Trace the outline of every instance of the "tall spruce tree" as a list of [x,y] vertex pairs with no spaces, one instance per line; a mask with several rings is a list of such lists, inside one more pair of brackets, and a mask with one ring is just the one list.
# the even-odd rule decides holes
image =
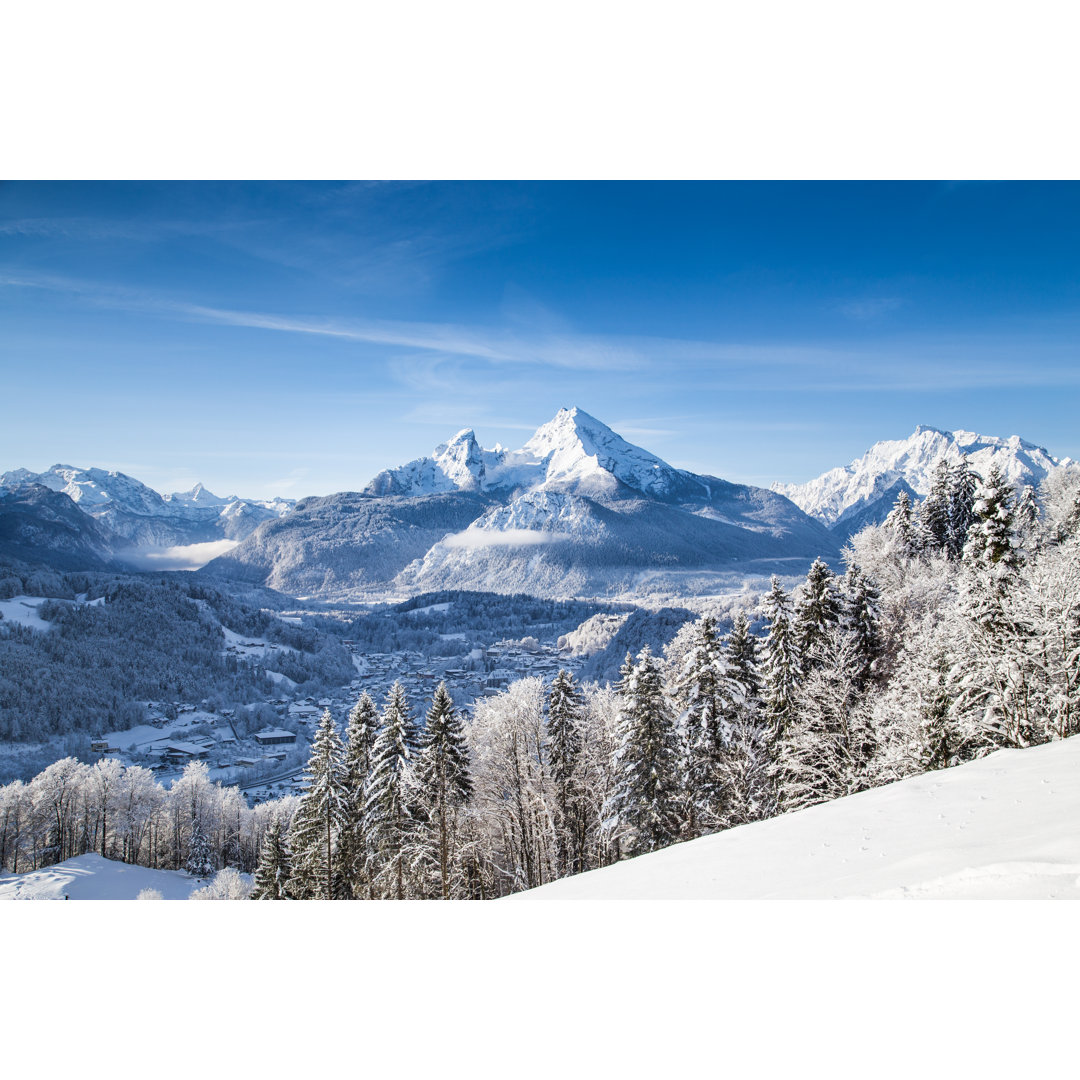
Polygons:
[[185,864],[185,868],[190,875],[202,878],[210,876],[214,873],[214,854],[209,840],[204,831],[200,817],[193,813],[191,821],[191,833],[188,857]]
[[880,594],[873,582],[855,564],[851,563],[845,576],[842,593],[843,611],[841,626],[852,638],[855,668],[853,672],[857,688],[860,692],[865,690],[878,674],[877,668],[884,656],[885,649],[880,627]]
[[680,755],[681,807],[684,835],[689,838],[717,828],[722,818],[723,789],[721,767],[728,742],[730,722],[740,691],[727,674],[727,664],[716,631],[715,619],[704,614],[695,624],[692,642],[675,680],[674,697],[681,710],[678,719]]
[[364,831],[364,816],[366,801],[366,789],[372,766],[374,746],[379,724],[378,712],[372,699],[365,691],[349,714],[344,770],[344,780],[347,793],[347,807],[346,820],[341,832],[339,850],[339,859],[343,875],[349,884],[350,894],[356,899],[370,897],[370,883],[367,879],[367,855]]
[[347,821],[348,795],[345,784],[344,747],[331,714],[325,709],[317,729],[307,767],[306,786],[290,828],[289,839],[293,862],[288,891],[296,899],[339,899],[347,895],[343,867],[338,865],[337,852],[340,833]]
[[424,730],[420,735],[416,774],[420,815],[418,830],[421,834],[419,847],[422,853],[432,852],[438,871],[439,889],[442,899],[450,899],[451,893],[452,859],[457,835],[456,820],[458,811],[471,800],[473,790],[469,772],[469,758],[463,725],[445,684],[441,682],[434,694]]
[[835,576],[826,563],[818,557],[811,566],[796,607],[796,626],[799,650],[805,671],[810,670],[816,663],[816,648],[824,643],[831,631],[839,625],[841,614],[841,603]]
[[291,875],[291,859],[280,818],[274,817],[270,823],[264,838],[256,871],[251,899],[258,900],[282,900],[288,898],[287,886]]
[[949,468],[949,524],[946,544],[948,556],[954,560],[960,559],[967,539],[969,530],[977,517],[975,504],[979,478],[971,469],[966,453]]
[[678,807],[679,784],[678,767],[678,744],[675,721],[663,692],[661,669],[647,646],[641,650],[634,664],[627,655],[617,690],[620,704],[616,735],[617,746],[614,757],[615,787],[608,806],[608,819],[625,841],[625,853],[633,855],[656,850],[669,844],[677,838],[680,830]]
[[918,522],[907,490],[901,490],[892,509],[883,524],[885,528],[893,534],[903,554],[910,558],[919,552],[919,537]]
[[764,602],[764,613],[769,622],[769,628],[764,647],[763,684],[763,704],[769,746],[774,749],[783,738],[785,730],[792,718],[794,697],[800,678],[800,653],[796,636],[791,602],[778,577],[774,575],[771,581],[771,589]]
[[991,468],[975,502],[975,521],[970,529],[964,551],[964,558],[989,566],[1002,566],[1012,570],[1018,563],[1017,552],[1018,545],[1015,534],[1016,518],[1014,489],[995,463]]
[[384,897],[407,898],[410,883],[406,879],[405,851],[412,839],[416,811],[413,773],[418,752],[418,734],[405,691],[399,682],[395,682],[388,695],[382,715],[382,725],[374,743],[371,772],[365,795],[364,831],[368,853],[369,874],[376,891]]
[[555,791],[555,822],[556,856],[560,876],[577,873],[584,869],[588,826],[582,770],[583,737],[581,728],[585,704],[573,674],[561,669],[553,680],[547,695],[547,756]]
[[732,629],[727,639],[728,674],[739,690],[732,703],[732,714],[727,720],[728,741],[721,763],[720,778],[724,793],[723,825],[729,827],[762,819],[774,812],[775,804],[768,749],[768,730],[763,717],[762,684],[758,661],[758,643],[751,633],[745,611],[739,610],[734,617]]
[[918,545],[921,549],[947,555],[951,536],[952,472],[949,460],[943,456],[936,464],[929,493],[920,506],[919,513]]

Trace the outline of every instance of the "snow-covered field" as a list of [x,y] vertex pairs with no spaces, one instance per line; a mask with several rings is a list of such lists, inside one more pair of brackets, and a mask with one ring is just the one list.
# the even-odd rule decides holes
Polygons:
[[949,770],[933,772],[763,822],[740,827],[560,881],[509,898],[525,900],[886,897],[941,898],[1080,898],[1080,737],[1023,750],[1006,750]]
[[0,900],[47,900],[51,899],[94,900],[134,900],[143,889],[155,889],[167,900],[186,900],[194,890],[206,885],[208,880],[192,877],[182,871],[155,870],[106,859],[96,854],[84,854],[53,866],[17,875],[0,874]]

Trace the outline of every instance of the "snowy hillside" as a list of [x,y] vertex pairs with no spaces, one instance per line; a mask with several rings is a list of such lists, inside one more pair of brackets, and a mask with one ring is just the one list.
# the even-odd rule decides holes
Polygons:
[[742,826],[515,895],[518,900],[884,897],[943,898],[1080,898],[1080,737],[1022,750],[1006,750],[948,770],[936,771],[762,822]]
[[1015,486],[1038,485],[1051,470],[1070,459],[1057,460],[1046,450],[1015,436],[1000,438],[959,430],[949,433],[921,425],[908,439],[879,442],[850,465],[833,469],[802,485],[774,483],[772,489],[788,497],[810,515],[846,535],[867,522],[883,520],[901,489],[923,497],[929,492],[936,463],[943,457],[957,460],[966,453],[975,472],[983,476],[994,463]]
[[108,859],[96,854],[84,854],[49,867],[16,875],[0,873],[0,900],[135,900],[143,889],[154,889],[166,900],[186,900],[194,890],[204,887],[208,880],[194,877],[182,871],[157,870]]
[[737,566],[753,564],[753,571],[801,573],[813,558],[837,556],[836,538],[787,499],[771,491],[678,470],[628,442],[598,420],[577,408],[561,410],[518,450],[481,449],[472,430],[463,430],[429,456],[377,475],[363,491],[302,501],[288,518],[263,525],[241,545],[209,565],[205,572],[253,581],[296,594],[330,596],[398,594],[455,589],[530,593],[543,596],[600,595],[611,589],[675,591]]

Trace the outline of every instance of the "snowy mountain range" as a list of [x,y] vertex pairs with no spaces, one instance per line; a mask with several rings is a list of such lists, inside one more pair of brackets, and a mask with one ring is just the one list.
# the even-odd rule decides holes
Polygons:
[[106,532],[109,549],[116,551],[132,546],[140,548],[185,545],[223,539],[239,540],[251,533],[260,523],[288,512],[294,503],[289,500],[247,500],[234,496],[219,498],[198,483],[190,492],[163,495],[124,473],[95,468],[81,469],[66,465],[55,465],[44,472],[36,473],[20,468],[0,474],[0,492],[17,493],[37,484],[65,496]]
[[380,473],[360,490],[298,501],[218,497],[199,484],[187,492],[163,495],[122,472],[58,465],[40,473],[18,468],[0,475],[0,554],[69,568],[117,559],[148,567],[144,553],[206,546],[193,567],[217,554],[204,571],[301,596],[376,597],[457,588],[556,596],[605,594],[613,590],[677,594],[713,590],[717,573],[800,573],[814,556],[835,560],[844,541],[865,524],[882,521],[903,489],[916,498],[927,495],[938,459],[967,457],[980,475],[996,463],[1014,484],[1039,484],[1052,469],[1069,462],[1017,437],[999,438],[920,427],[906,440],[879,442],[853,463],[800,485],[774,484],[771,491],[677,469],[622,437],[594,417],[575,407],[561,410],[518,450],[482,447],[471,429],[462,430],[428,455]]
[[929,493],[936,464],[943,457],[956,461],[966,454],[973,470],[983,476],[995,463],[1015,487],[1038,486],[1051,470],[1070,461],[1055,458],[1046,450],[1015,436],[1000,438],[960,430],[948,432],[920,425],[908,439],[878,442],[861,457],[847,466],[835,468],[802,485],[774,483],[771,489],[786,496],[843,539],[868,524],[882,522],[902,490],[920,498]]
[[577,408],[561,410],[518,450],[481,448],[472,430],[463,430],[428,456],[378,474],[361,492],[300,501],[288,517],[261,525],[248,539],[204,568],[207,573],[238,577],[296,594],[407,593],[452,588],[555,595],[593,594],[614,588],[677,587],[689,577],[756,563],[755,569],[837,555],[836,540],[781,494],[680,470],[625,440],[594,417]]

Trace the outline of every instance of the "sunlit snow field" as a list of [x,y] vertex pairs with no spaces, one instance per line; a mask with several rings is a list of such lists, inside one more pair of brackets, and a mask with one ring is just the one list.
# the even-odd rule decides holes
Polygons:
[[951,769],[931,772],[779,817],[726,831],[553,883],[509,898],[515,900],[892,897],[935,898],[1080,898],[1080,736],[1032,748],[1003,751]]

